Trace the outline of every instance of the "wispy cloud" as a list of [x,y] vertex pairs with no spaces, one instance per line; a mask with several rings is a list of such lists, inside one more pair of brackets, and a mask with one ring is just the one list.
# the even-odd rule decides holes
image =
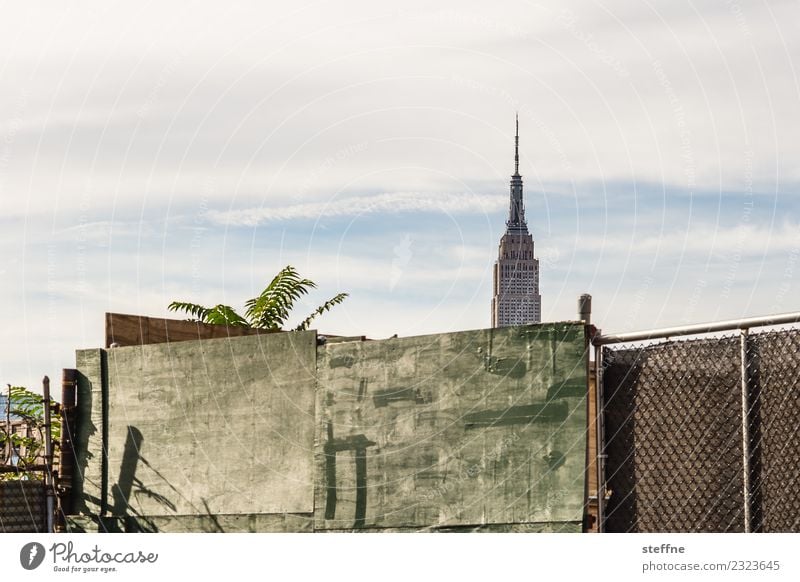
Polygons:
[[242,209],[227,211],[209,211],[207,217],[214,222],[229,226],[255,226],[266,223],[298,219],[315,219],[329,217],[356,216],[367,214],[390,214],[414,212],[436,212],[450,214],[463,214],[467,213],[488,214],[503,209],[507,201],[505,196],[480,195],[471,193],[425,192],[387,192],[371,196],[353,196],[337,197],[325,202],[305,203],[289,205]]
[[749,224],[726,226],[704,223],[685,228],[671,227],[660,232],[654,232],[648,228],[642,228],[638,234],[634,234],[631,228],[615,229],[600,240],[595,233],[586,232],[570,239],[556,237],[548,242],[565,252],[572,248],[575,252],[588,258],[595,258],[598,252],[610,256],[642,256],[650,258],[655,256],[670,257],[683,256],[687,258],[714,257],[719,259],[735,255],[742,257],[757,257],[769,254],[780,254],[796,251],[800,246],[800,224],[786,222],[771,228]]

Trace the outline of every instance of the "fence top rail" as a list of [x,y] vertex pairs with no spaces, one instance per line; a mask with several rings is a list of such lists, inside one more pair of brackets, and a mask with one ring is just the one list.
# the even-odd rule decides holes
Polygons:
[[707,333],[776,325],[800,322],[800,311],[781,314],[705,323],[615,334],[598,334],[593,338],[592,343],[597,346],[611,344],[690,335],[697,335]]

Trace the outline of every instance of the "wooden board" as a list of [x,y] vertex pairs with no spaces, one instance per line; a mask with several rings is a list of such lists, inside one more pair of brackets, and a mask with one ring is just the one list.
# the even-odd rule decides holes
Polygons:
[[136,315],[113,313],[105,313],[105,347],[109,348],[113,343],[121,347],[185,341],[203,339],[213,339],[254,335],[269,333],[262,330],[237,326],[215,325],[176,319],[156,318]]

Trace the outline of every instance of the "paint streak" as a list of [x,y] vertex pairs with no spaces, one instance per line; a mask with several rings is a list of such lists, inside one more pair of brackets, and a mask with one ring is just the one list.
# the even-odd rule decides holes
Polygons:
[[553,384],[548,388],[547,399],[550,400],[557,398],[570,397],[585,397],[588,393],[588,387],[585,379],[567,379],[562,382],[558,382]]
[[[330,449],[327,443],[324,448],[326,471],[326,496],[325,519],[334,519],[336,511],[337,497],[336,470],[336,451]],[[333,442],[333,430],[332,423],[328,421],[327,429],[328,443]]]
[[554,450],[544,457],[547,462],[549,470],[554,471],[563,465],[564,465],[566,459],[566,455],[559,451]]
[[503,426],[547,422],[562,422],[567,419],[568,409],[566,402],[547,402],[520,406],[514,406],[500,410],[486,410],[465,415],[465,429]]
[[416,404],[425,404],[430,402],[430,398],[425,398],[418,389],[406,388],[394,388],[376,391],[373,397],[373,401],[376,408],[384,407],[393,402],[410,401]]
[[357,401],[360,402],[364,400],[367,391],[368,381],[366,378],[362,378],[359,383],[359,387],[357,397]]
[[335,519],[337,496],[336,473],[336,453],[343,451],[355,451],[356,482],[356,500],[354,528],[360,528],[364,526],[367,506],[367,471],[366,454],[367,448],[376,444],[368,439],[363,434],[355,435],[339,439],[333,438],[333,424],[329,422],[327,427],[328,439],[324,446],[324,451],[326,462],[326,486],[327,492],[325,512],[325,519]]
[[365,526],[365,521],[367,502],[367,488],[366,475],[367,471],[366,458],[366,448],[361,448],[356,450],[355,454],[356,474],[356,496],[354,528],[361,528]]

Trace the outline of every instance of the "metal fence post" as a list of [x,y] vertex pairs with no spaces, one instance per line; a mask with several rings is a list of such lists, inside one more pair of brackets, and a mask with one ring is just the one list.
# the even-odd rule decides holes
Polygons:
[[602,353],[603,347],[599,345],[595,347],[595,389],[596,411],[595,425],[596,437],[596,455],[597,506],[598,533],[602,533],[604,529],[606,488],[605,483],[605,477],[604,428],[603,376],[603,358]]
[[750,444],[750,429],[749,425],[750,411],[748,357],[747,349],[748,341],[748,328],[741,329],[740,338],[741,391],[742,421],[742,442],[743,484],[744,518],[744,533],[750,533],[752,529],[752,523],[750,475],[750,461],[751,457]]

